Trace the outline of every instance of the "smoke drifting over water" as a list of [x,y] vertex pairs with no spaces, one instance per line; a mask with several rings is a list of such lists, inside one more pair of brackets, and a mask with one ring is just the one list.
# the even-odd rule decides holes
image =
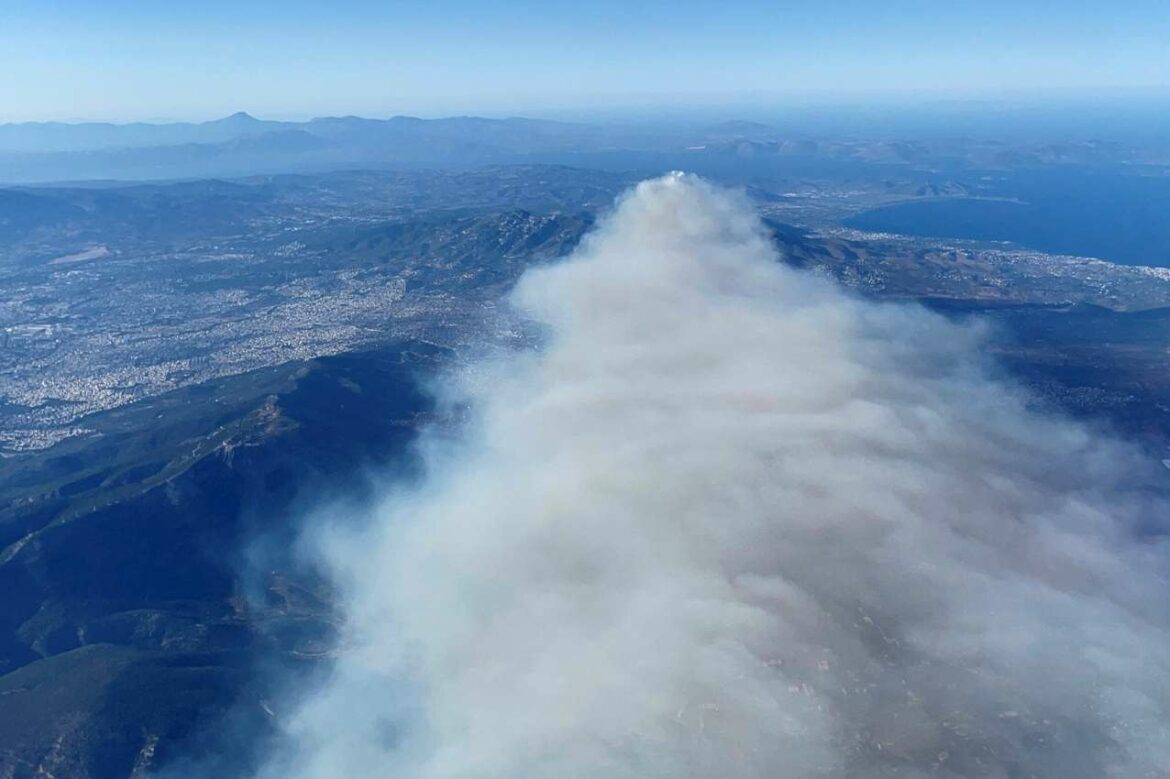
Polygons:
[[979,360],[980,334],[917,309],[857,301],[822,281],[783,267],[748,204],[693,177],[675,175],[638,185],[566,263],[528,273],[514,295],[519,309],[549,326],[543,349],[480,369],[457,387],[475,411],[464,445],[431,457],[432,476],[422,488],[390,499],[366,531],[330,542],[328,555],[347,604],[351,636],[333,678],[286,727],[299,749],[273,762],[266,777],[462,779],[917,777],[1141,777],[1170,773],[1170,619],[1162,551],[1135,539],[1134,528],[1167,508],[1142,487],[1155,475],[1136,453],[1072,423],[1035,414],[1016,392],[987,379]]

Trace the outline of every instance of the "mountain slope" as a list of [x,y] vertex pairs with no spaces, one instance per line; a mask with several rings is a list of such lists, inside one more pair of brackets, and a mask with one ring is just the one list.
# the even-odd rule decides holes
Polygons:
[[309,669],[329,646],[333,625],[327,599],[313,579],[282,552],[295,529],[297,513],[334,494],[361,495],[363,467],[406,467],[407,445],[431,410],[415,379],[434,370],[444,353],[428,345],[404,343],[377,350],[279,366],[182,390],[87,419],[98,435],[64,443],[39,454],[0,460],[0,584],[5,594],[0,609],[0,775],[12,779],[53,775],[75,779],[124,779],[191,749],[191,741],[232,710],[235,725],[262,728],[278,694],[260,669],[267,665]]

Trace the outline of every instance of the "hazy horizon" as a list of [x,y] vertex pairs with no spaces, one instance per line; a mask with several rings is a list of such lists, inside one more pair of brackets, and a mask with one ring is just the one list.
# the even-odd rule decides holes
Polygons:
[[760,120],[782,112],[832,111],[898,108],[933,109],[978,108],[991,105],[1015,109],[1038,110],[1076,106],[1083,103],[1115,102],[1128,105],[1160,104],[1170,100],[1170,86],[1121,88],[1114,90],[1072,88],[989,91],[923,91],[883,90],[864,93],[795,93],[765,96],[728,103],[695,101],[674,103],[653,101],[558,107],[505,110],[459,110],[457,106],[449,110],[413,111],[406,106],[402,110],[272,113],[254,110],[246,105],[220,112],[165,115],[136,114],[116,117],[76,116],[0,119],[0,124],[166,124],[214,122],[242,114],[261,121],[280,122],[308,122],[316,119],[353,117],[381,120],[400,118],[440,119],[462,117],[497,119],[519,118],[550,121],[586,123],[636,123],[686,119],[697,121],[724,120]]
[[206,124],[243,115],[262,122],[304,123],[322,119],[353,118],[380,120],[411,118],[429,120],[459,118],[516,119],[602,125],[706,124],[734,121],[777,123],[803,118],[832,116],[870,118],[886,112],[899,112],[908,119],[932,115],[962,116],[991,111],[993,119],[1062,114],[1073,115],[1085,109],[1106,107],[1126,111],[1160,110],[1170,104],[1170,85],[1141,87],[978,90],[940,90],[798,91],[751,96],[729,101],[671,100],[647,97],[638,102],[498,110],[453,107],[449,110],[402,110],[366,111],[353,110],[270,113],[243,104],[220,111],[169,115],[139,114],[112,117],[79,115],[9,118],[0,113],[0,126],[48,124],[77,125],[87,124],[126,125]]

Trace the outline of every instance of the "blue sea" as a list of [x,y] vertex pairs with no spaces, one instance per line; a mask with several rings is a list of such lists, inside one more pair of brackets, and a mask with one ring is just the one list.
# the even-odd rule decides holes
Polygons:
[[1045,252],[1096,257],[1124,264],[1170,267],[1170,176],[1152,175],[1071,167],[988,173],[979,197],[910,201],[863,212],[844,222],[855,229],[923,236],[1011,242]]

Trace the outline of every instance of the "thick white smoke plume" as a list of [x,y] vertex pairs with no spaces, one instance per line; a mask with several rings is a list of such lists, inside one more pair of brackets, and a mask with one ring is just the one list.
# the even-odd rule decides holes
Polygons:
[[459,386],[474,413],[465,444],[431,460],[433,475],[421,489],[392,497],[368,530],[331,544],[329,554],[348,608],[350,641],[331,682],[287,725],[298,749],[272,764],[266,776],[299,779],[763,779],[819,777],[1170,777],[1170,623],[1163,553],[1135,529],[1167,509],[1147,488],[1154,472],[1133,450],[1029,409],[1021,394],[989,379],[979,357],[981,334],[915,308],[857,301],[823,281],[783,267],[749,205],[691,176],[674,175],[638,185],[566,262],[526,274],[514,296],[519,309],[549,328],[542,350],[480,368]]

